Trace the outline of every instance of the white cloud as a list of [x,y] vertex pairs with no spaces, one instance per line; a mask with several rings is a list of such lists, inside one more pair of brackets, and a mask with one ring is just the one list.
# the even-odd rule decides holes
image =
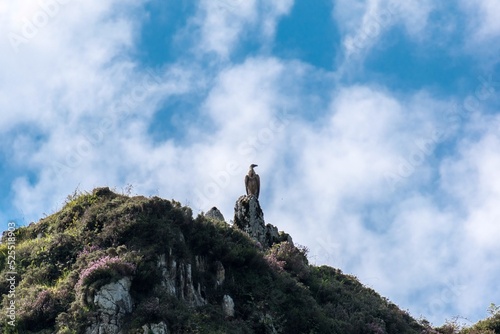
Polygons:
[[[499,251],[494,239],[498,217],[499,187],[494,177],[499,161],[495,149],[498,145],[497,122],[485,122],[489,128],[479,141],[468,146],[466,141],[461,149],[465,154],[443,162],[441,170],[441,180],[431,176],[442,163],[435,158],[434,148],[424,155],[424,159],[394,192],[384,181],[384,173],[400,163],[399,159],[418,149],[418,140],[444,125],[435,117],[443,108],[442,103],[423,93],[403,99],[372,87],[350,87],[342,90],[334,97],[329,117],[322,122],[322,126],[295,131],[293,136],[299,138],[291,149],[300,163],[286,173],[295,181],[281,186],[281,193],[274,198],[271,220],[275,222],[286,221],[297,240],[311,248],[316,261],[336,265],[361,277],[362,281],[411,311],[416,316],[423,315],[438,324],[456,314],[476,320],[497,296],[484,292],[495,290],[491,282],[500,276],[498,262],[490,257]],[[473,125],[475,136],[479,125]],[[301,203],[292,208],[290,203]],[[462,201],[458,206],[455,198]]]
[[474,35],[471,39],[475,42],[484,42],[496,38],[500,35],[500,2],[493,0],[481,0],[476,2],[465,1],[461,1],[462,7],[467,14],[470,32]]
[[[6,111],[0,121],[3,136],[13,143],[9,163],[31,169],[38,176],[29,183],[27,178],[20,178],[12,185],[17,197],[15,204],[25,212],[28,219],[37,219],[41,213],[57,210],[66,194],[71,193],[81,180],[85,180],[79,187],[86,189],[102,184],[120,184],[124,177],[108,167],[123,159],[113,149],[127,133],[129,125],[134,123],[134,119],[148,119],[152,114],[158,101],[170,95],[185,92],[194,67],[188,70],[174,66],[159,70],[155,73],[141,71],[128,58],[137,22],[124,17],[138,9],[139,2],[101,2],[97,1],[77,2],[50,1],[40,2],[20,1],[5,10],[2,23],[2,30],[22,37],[22,44],[12,46],[7,38],[2,40],[2,72],[7,74],[0,79],[0,108]],[[35,133],[43,136],[38,139],[33,139]],[[41,21],[40,17],[48,17],[48,22]],[[100,155],[108,150],[114,154]],[[48,196],[41,196],[45,192],[52,194]],[[198,86],[189,84],[190,89]]]
[[466,140],[460,147],[460,154],[456,158],[447,160],[443,165],[441,172],[443,176],[445,189],[456,197],[461,203],[466,215],[465,227],[471,242],[484,249],[496,250],[500,247],[495,239],[496,232],[500,232],[500,227],[497,223],[500,216],[500,210],[497,204],[500,200],[500,183],[496,176],[500,163],[500,155],[497,149],[500,143],[500,139],[498,135],[497,122],[492,123],[479,140],[471,142]]
[[459,2],[459,8],[463,14],[462,25],[465,31],[462,49],[474,57],[481,60],[477,65],[487,71],[498,64],[498,53],[500,50],[500,45],[497,41],[500,36],[500,2],[493,0],[483,0],[471,2],[463,0]]
[[500,247],[494,236],[500,233],[498,222],[500,218],[500,210],[497,204],[500,200],[500,184],[496,176],[500,163],[500,155],[497,148],[500,143],[498,132],[499,117],[484,124],[476,125],[483,129],[482,134],[477,137],[468,135],[460,144],[456,155],[443,162],[441,169],[442,181],[442,187],[451,198],[455,198],[458,204],[455,206],[456,216],[454,223],[455,229],[461,229],[463,233],[460,243],[456,248],[457,260],[457,267],[463,268],[455,274],[461,279],[465,286],[458,297],[457,306],[458,310],[464,314],[473,314],[479,310],[484,309],[492,302],[496,302],[500,297],[497,289],[491,288],[500,275],[500,262],[497,257],[492,255],[498,253]]
[[[5,74],[0,81],[1,90],[8,93],[8,98],[0,98],[1,110],[9,110],[0,122],[0,127],[4,130],[20,122],[37,122],[47,129],[59,119],[71,115],[96,112],[98,101],[102,94],[111,94],[115,86],[120,86],[124,77],[109,77],[108,61],[111,56],[117,54],[132,43],[132,24],[115,12],[115,3],[111,2],[101,3],[90,1],[84,3],[56,1],[40,2],[52,4],[48,8],[35,2],[27,1],[19,1],[6,12],[1,31],[6,31],[10,37],[17,36],[14,42],[8,38],[2,39],[0,47],[4,50],[0,56]],[[126,61],[109,67],[120,68]],[[93,96],[92,100],[82,98],[82,95]]]
[[381,38],[387,31],[397,24],[402,24],[405,28],[406,32],[413,38],[419,38],[427,25],[428,16],[434,8],[434,4],[430,1],[417,1],[415,0],[402,2],[390,0],[368,0],[348,1],[343,0],[335,2],[333,15],[344,35],[343,42],[345,54],[348,59],[354,56],[358,56],[366,54]]
[[293,0],[282,0],[270,2],[264,2],[257,0],[251,0],[247,1],[241,0],[206,0],[201,2],[197,16],[193,20],[191,28],[195,27],[199,30],[200,38],[197,42],[196,51],[200,50],[204,53],[208,53],[213,52],[223,59],[227,59],[238,45],[241,40],[247,38],[249,32],[257,33],[261,42],[265,44],[271,40],[274,36],[277,20],[282,16],[287,14],[291,9],[293,4]]

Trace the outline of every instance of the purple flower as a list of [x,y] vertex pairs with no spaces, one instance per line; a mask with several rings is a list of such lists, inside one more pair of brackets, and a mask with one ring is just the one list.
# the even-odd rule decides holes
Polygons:
[[135,270],[135,265],[131,263],[126,262],[119,257],[115,257],[105,256],[95,261],[91,262],[87,268],[83,270],[77,283],[76,288],[79,289],[83,286],[91,283],[96,276],[107,271],[112,271],[117,272],[123,275],[127,275],[132,274]]
[[265,257],[264,257],[269,266],[274,269],[279,271],[283,271],[286,263],[285,261],[279,261],[274,253],[270,253],[272,254],[265,255]]

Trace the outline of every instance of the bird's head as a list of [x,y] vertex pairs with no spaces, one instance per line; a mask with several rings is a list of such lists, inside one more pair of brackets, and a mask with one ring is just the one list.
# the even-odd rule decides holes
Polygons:
[[250,167],[250,169],[254,169],[252,168],[259,166],[255,164],[251,164]]

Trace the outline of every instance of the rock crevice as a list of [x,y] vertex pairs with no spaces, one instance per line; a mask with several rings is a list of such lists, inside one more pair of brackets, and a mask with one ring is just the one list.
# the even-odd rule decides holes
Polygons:
[[[186,263],[183,261],[177,261],[170,253],[170,256],[163,254],[158,257],[157,265],[162,274],[162,279],[161,283],[173,297],[175,296],[184,301],[190,306],[194,307],[206,305],[207,303],[206,299],[202,296],[202,288],[199,282],[195,285],[192,275],[192,267],[191,263]],[[202,262],[199,258],[197,262]],[[170,261],[166,259],[170,257]]]

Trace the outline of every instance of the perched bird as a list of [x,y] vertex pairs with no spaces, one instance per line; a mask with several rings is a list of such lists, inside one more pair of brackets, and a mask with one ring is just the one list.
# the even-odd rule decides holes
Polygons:
[[254,168],[255,167],[259,166],[255,164],[251,164],[249,170],[248,174],[245,177],[245,183],[246,191],[247,195],[254,195],[258,199],[260,191],[260,179],[259,175],[255,173]]

